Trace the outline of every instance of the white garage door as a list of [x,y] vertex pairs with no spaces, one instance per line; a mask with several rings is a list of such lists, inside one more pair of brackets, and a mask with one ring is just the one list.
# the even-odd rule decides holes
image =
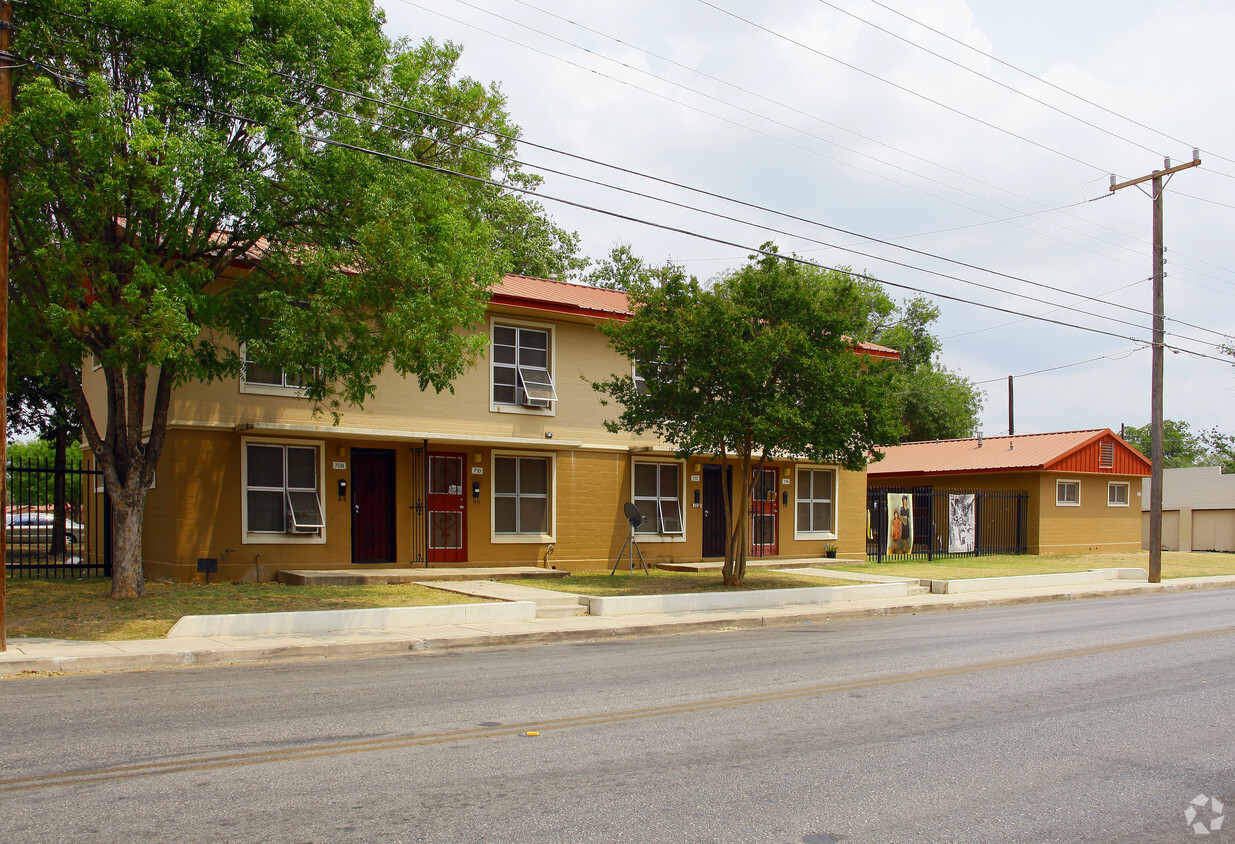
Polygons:
[[[1163,550],[1174,551],[1179,551],[1179,522],[1180,514],[1178,510],[1162,512],[1162,535],[1161,539]],[[1146,550],[1149,548],[1149,513],[1144,511],[1142,529],[1142,548]]]
[[1230,552],[1235,551],[1235,510],[1193,510],[1192,549],[1199,551],[1221,551]]

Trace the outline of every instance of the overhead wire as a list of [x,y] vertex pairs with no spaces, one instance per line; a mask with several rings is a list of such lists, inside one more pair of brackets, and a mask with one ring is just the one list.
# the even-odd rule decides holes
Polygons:
[[[403,4],[442,18],[547,57],[549,58],[606,78],[617,83],[685,107],[743,129],[751,131],[773,140],[875,176],[895,184],[978,213],[988,213],[940,195],[928,192],[890,177],[821,153],[747,125],[697,107],[680,103],[659,93],[591,68],[587,68],[561,56],[552,54],[503,34],[489,30],[467,21],[447,15],[439,10],[427,7],[413,0],[398,0]],[[716,101],[761,119],[806,135],[868,159],[875,162],[925,179],[940,186],[1009,210],[1016,210],[1011,206],[993,199],[980,196],[970,191],[940,181],[924,174],[900,166],[802,130],[761,114],[715,97],[698,90],[667,79],[573,43],[550,33],[476,5],[466,0],[453,0],[456,4],[464,6],[528,30],[544,37],[575,48],[609,62],[616,64],[633,72],[656,79],[702,97]],[[683,65],[662,55],[614,37],[574,20],[543,9],[523,0],[513,0],[521,5],[599,36],[644,53],[657,59],[686,69],[692,72],[778,106],[797,112],[827,125],[853,134],[857,137],[882,145],[892,150],[948,172],[953,173],[1027,202],[1041,205],[1042,203],[1008,189],[997,186],[973,176],[921,157],[834,124],[790,106],[714,76]],[[1017,227],[1041,237],[1046,237],[1093,254],[1133,266],[1138,266],[1131,261],[1120,259],[1105,253],[1033,228],[1013,223]],[[1078,229],[1045,219],[1045,223],[1127,252],[1137,252],[1130,247],[1123,244],[1083,232]],[[1069,218],[1123,237],[1132,238],[1137,237],[1091,220],[1086,220],[1071,214],[1066,214]],[[1028,216],[1039,217],[1040,211],[1029,214],[1021,214],[1003,219],[1009,222]],[[1216,291],[1203,285],[1195,285],[1204,289],[1235,297],[1235,293]],[[1235,286],[1235,282],[1228,282],[1217,277],[1209,276],[1217,281]],[[1093,201],[1099,198],[1107,198],[1108,194],[1085,201]],[[1187,284],[1194,284],[1186,280],[1182,280]]]
[[1021,141],[1099,172],[1106,173],[1107,169],[1086,161],[1063,151],[1041,143],[942,102],[929,96],[830,55],[823,51],[719,6],[709,0],[695,0],[699,3],[781,40],[799,47],[828,60],[841,65],[869,78],[876,80],[912,96],[930,103],[954,114]]
[[[1172,141],[1196,149],[1198,145],[1187,142],[1111,109],[1034,74],[983,50],[954,37],[878,0],[867,1],[918,26],[928,30],[962,47],[1032,79],[1059,92],[1076,99],[1103,112]],[[1206,154],[1234,164],[1235,159],[1220,154],[1208,148],[1202,148]],[[1233,178],[1230,174],[1218,173]]]
[[1006,377],[1017,379],[1079,366],[1103,360],[1120,360],[1125,359],[1135,353],[1151,347],[1149,343],[1144,343],[1123,352],[1113,353],[1070,363],[1044,368],[1021,374],[978,381],[973,382],[976,386],[1007,381]]
[[[493,180],[481,179],[485,182],[497,188],[507,190],[518,190],[522,192],[542,198],[571,205],[587,210],[612,216],[616,216],[636,222],[661,228],[673,231],[680,231],[676,228],[663,225],[633,217],[625,215],[619,215],[614,212],[610,212],[603,209],[595,208],[558,197],[550,197],[543,194],[536,193],[535,191],[519,188],[513,186],[491,181]],[[890,282],[883,281],[881,282],[892,286],[912,290],[934,296],[975,305],[981,307],[985,307],[1007,313],[1022,316],[1016,312],[994,306],[987,305],[970,300],[967,300],[960,297],[949,296],[945,294],[941,294],[923,290],[906,285]],[[454,171],[444,168],[436,168],[421,162],[397,156],[392,156],[389,154],[374,150],[370,150],[356,146],[355,148],[361,151],[380,156],[388,157],[421,167],[426,167],[429,169],[437,169],[444,173],[465,178],[477,178],[472,176]],[[391,107],[404,108],[398,104],[394,104],[375,98],[341,89],[333,88],[331,86],[324,85],[320,86],[325,89],[334,90],[346,94],[358,97],[383,104]],[[1036,299],[1035,297],[1028,297],[1023,294],[1018,294],[996,288],[991,288],[984,285],[977,285],[980,287],[986,287],[1000,293],[1011,295],[1018,296],[1061,308],[1065,308],[1072,309],[1067,306],[1060,306],[1056,303],[1049,302],[1045,300]],[[728,243],[733,246],[749,250],[749,247],[736,243],[731,243],[727,241],[719,240],[706,235],[685,230],[680,230],[684,234],[720,243]],[[1079,326],[1054,320],[1043,320],[1039,317],[1029,316],[1030,319],[1035,319],[1084,330],[1098,331],[1100,333],[1109,333],[1107,332],[1102,332],[1098,329],[1094,329],[1090,327],[1083,326]],[[319,142],[331,144],[338,146],[345,146],[352,147],[356,145],[349,145],[329,139],[306,135],[308,137]],[[252,120],[238,115],[223,115],[233,119],[244,121],[250,123],[256,123]],[[196,104],[186,104],[196,108],[203,108],[208,111],[212,111],[217,114],[224,114],[219,111]],[[1205,345],[1210,345],[1196,338],[1184,337],[1180,336],[1180,338]],[[408,108],[407,110],[415,113],[420,114],[437,119],[439,116],[429,114]],[[909,268],[930,273],[931,271],[920,268],[902,264],[899,262],[891,262]],[[82,18],[79,16],[72,16],[90,23],[106,26],[100,22]],[[882,281],[862,274],[853,273],[849,273],[857,276],[866,278],[871,281]],[[282,76],[286,76],[290,78],[297,78],[289,74],[284,74],[276,71],[270,71]],[[966,265],[979,270],[990,272],[989,270],[971,265]],[[814,266],[823,266],[813,262],[801,261]],[[1130,323],[1124,323],[1133,327],[1142,328],[1142,326]],[[964,279],[955,279],[966,283],[977,284]],[[788,258],[785,256],[778,256],[787,260],[801,260],[794,258]],[[889,259],[879,258],[876,256],[869,256],[876,259],[886,261]],[[1052,288],[1048,285],[1038,285],[1051,289],[1058,290],[1058,288]],[[460,124],[456,121],[446,121],[465,126],[469,124]],[[1123,322],[1107,317],[1106,319],[1115,322]],[[752,225],[758,225],[745,221],[737,221]],[[950,260],[944,259],[939,256],[932,256],[929,257],[941,258],[942,260]],[[1199,330],[1211,331],[1213,330],[1203,328]],[[1222,336],[1221,332],[1211,332]],[[839,270],[842,272],[851,272],[846,270]],[[753,250],[760,253],[763,250]],[[647,197],[653,199],[659,199],[655,197]],[[955,278],[950,276],[942,276],[949,278]],[[1031,284],[1038,284],[1034,282],[1027,282]],[[932,273],[936,275],[943,275],[938,273]],[[1127,308],[1130,310],[1136,310],[1138,309]],[[236,62],[239,64],[245,64],[242,62]],[[1180,348],[1179,351],[1187,351]],[[840,232],[845,230],[836,229]],[[920,253],[928,255],[930,253]],[[1144,313],[1142,310],[1137,312]],[[1200,356],[1207,357],[1205,354]],[[693,209],[697,211],[702,209]],[[813,221],[804,221],[808,223]],[[828,228],[834,228],[832,227],[824,226]],[[918,250],[909,250],[913,252]],[[774,254],[772,253],[763,253],[766,254]],[[1093,298],[1091,297],[1082,297],[1085,298]],[[347,117],[355,117],[350,115]],[[257,125],[265,125],[260,123]],[[771,213],[779,213],[774,211]],[[772,209],[765,209],[770,211]],[[303,105],[303,103],[297,103]],[[313,108],[313,106],[308,107]]]

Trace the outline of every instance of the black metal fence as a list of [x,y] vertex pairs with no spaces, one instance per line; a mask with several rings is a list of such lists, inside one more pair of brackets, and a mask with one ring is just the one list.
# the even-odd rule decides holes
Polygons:
[[944,558],[948,557],[1027,553],[1028,491],[941,489],[928,487],[887,487],[868,489],[867,557],[878,561]]
[[102,489],[102,473],[73,463],[58,471],[51,462],[11,460],[6,468],[6,487],[8,495],[5,517],[7,547],[6,575],[18,578],[68,578],[111,575],[110,513]]

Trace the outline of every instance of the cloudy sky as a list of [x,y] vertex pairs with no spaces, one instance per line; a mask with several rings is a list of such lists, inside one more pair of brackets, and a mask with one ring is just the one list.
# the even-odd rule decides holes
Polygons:
[[[1235,78],[1231,71],[1229,35],[1235,30],[1235,4],[1221,0],[1045,0],[1015,4],[999,0],[606,0],[383,0],[390,35],[453,41],[463,46],[462,73],[500,86],[526,141],[600,163],[594,164],[528,145],[520,152],[525,161],[647,196],[624,193],[560,175],[547,175],[540,192],[556,222],[581,234],[584,253],[597,259],[622,242],[656,263],[670,258],[704,280],[735,266],[764,240],[827,266],[847,266],[882,279],[897,299],[923,292],[937,297],[944,364],[983,384],[987,396],[980,427],[989,436],[1008,431],[1007,376],[1015,377],[1016,433],[1146,424],[1149,419],[1151,200],[1136,187],[1108,192],[1111,173],[1121,181],[1190,160],[1198,147],[1203,165],[1172,176],[1165,194],[1167,343],[1165,415],[1201,427],[1235,431],[1235,371],[1214,346],[1235,336]],[[677,233],[548,200],[551,196],[687,232]]]

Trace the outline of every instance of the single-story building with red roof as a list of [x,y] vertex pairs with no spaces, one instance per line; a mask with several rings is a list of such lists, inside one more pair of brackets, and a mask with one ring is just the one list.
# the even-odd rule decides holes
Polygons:
[[882,459],[869,465],[867,475],[868,488],[1025,491],[1028,495],[1026,522],[1026,549],[1029,554],[1050,555],[1141,550],[1141,478],[1150,476],[1151,461],[1108,428],[1076,431],[908,443],[881,448]]

